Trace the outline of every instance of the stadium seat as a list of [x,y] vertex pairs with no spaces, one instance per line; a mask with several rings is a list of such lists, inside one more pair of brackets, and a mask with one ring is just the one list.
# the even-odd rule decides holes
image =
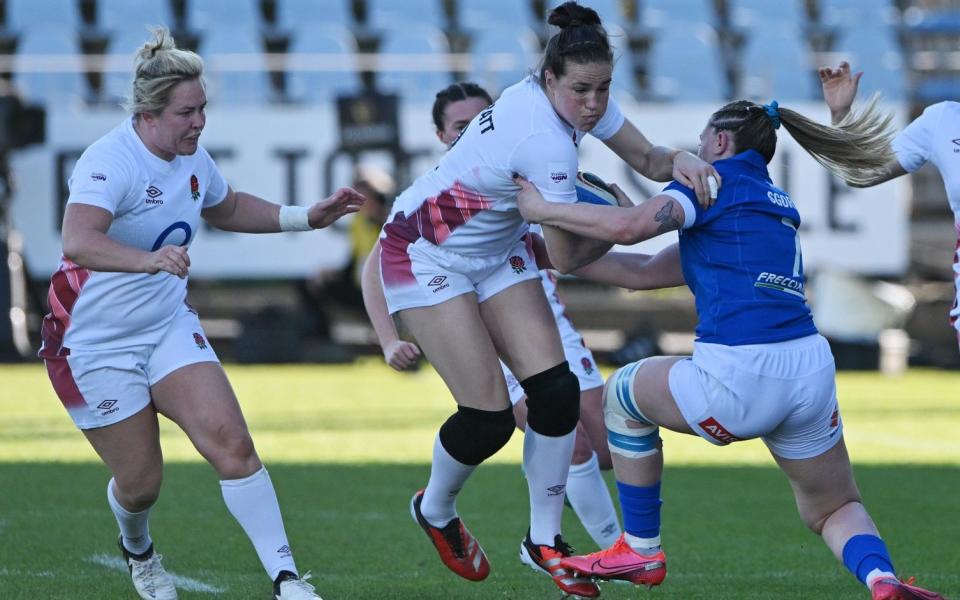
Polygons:
[[135,62],[135,54],[149,38],[149,32],[146,26],[141,24],[136,24],[124,29],[114,30],[110,38],[107,49],[107,57],[110,64],[126,63],[126,69],[120,71],[108,70],[104,76],[104,99],[110,103],[117,103],[130,94],[130,88],[133,77],[133,69]]
[[732,0],[732,21],[734,25],[749,30],[758,28],[781,27],[802,22],[805,17],[802,10],[802,3],[797,0]]
[[514,0],[459,0],[458,5],[459,22],[462,28],[474,31],[486,31],[495,29],[502,26],[513,27],[528,25],[538,27],[544,23],[544,19],[534,19],[528,2],[519,3]]
[[[261,41],[257,30],[249,26],[230,26],[224,25],[207,30],[200,40],[199,52],[206,62],[206,75],[209,86],[207,92],[211,105],[258,105],[267,102],[270,89]],[[250,69],[236,70],[238,65]]]
[[663,26],[654,39],[651,55],[651,93],[657,98],[688,101],[714,101],[724,97],[720,58],[716,50],[716,32],[706,24],[677,24]]
[[380,91],[397,93],[402,100],[421,101],[431,101],[435,93],[452,82],[451,70],[444,66],[443,56],[449,52],[445,36],[439,29],[432,27],[411,27],[401,31],[395,30],[386,33],[380,48],[380,55],[385,56],[395,55],[413,66],[418,62],[417,57],[422,57],[422,64],[432,63],[436,65],[436,69],[420,71],[409,69],[392,69],[388,67],[380,71],[377,81],[377,86]]
[[153,0],[98,0],[98,21],[102,27],[118,35],[123,35],[127,29],[135,29],[139,32],[146,30],[146,26],[153,25],[172,25],[172,17],[169,7],[169,2]]
[[643,24],[650,27],[664,27],[668,22],[674,26],[684,27],[685,23],[688,27],[698,24],[713,24],[715,19],[715,13],[712,0],[648,0],[643,3],[644,12],[642,16]]
[[277,0],[277,26],[288,29],[296,29],[302,27],[335,26],[350,26],[354,22],[350,13],[350,0],[325,0],[321,3],[316,0]]
[[842,34],[834,50],[844,59],[848,60],[855,70],[863,70],[865,74],[860,84],[860,88],[865,96],[875,91],[881,92],[886,99],[901,99],[904,95],[903,56],[892,27],[885,26],[880,28],[848,27]]
[[612,88],[615,93],[622,94],[626,93],[633,97],[637,97],[637,86],[633,68],[633,57],[629,45],[629,40],[624,30],[618,24],[611,24],[607,29],[614,56],[613,81]]
[[891,0],[820,0],[825,23],[842,27],[859,28],[873,27],[893,24],[896,19],[896,11]]
[[787,23],[777,26],[757,27],[749,30],[742,62],[744,75],[743,92],[749,98],[767,102],[773,99],[782,100],[812,100],[819,92],[814,78],[812,58],[805,41],[796,23]]
[[[76,29],[52,25],[41,25],[23,30],[17,52],[14,58],[14,84],[26,98],[53,106],[66,106],[87,95],[87,88],[83,78],[78,43],[78,35]],[[65,69],[60,71],[43,72],[42,65],[31,67],[27,62],[49,56],[58,60],[57,68]]]
[[223,26],[241,26],[252,27],[260,24],[260,14],[257,6],[258,0],[188,0],[187,5],[187,25],[191,28],[203,31],[209,30]]
[[22,31],[39,26],[57,26],[66,29],[76,29],[80,24],[80,20],[77,0],[6,0],[6,7],[7,27],[17,31]]
[[339,55],[336,62],[347,67],[347,71],[323,71],[289,70],[287,74],[287,87],[288,97],[295,101],[318,102],[330,102],[336,95],[346,93],[355,93],[360,87],[357,74],[356,59],[357,46],[355,38],[345,26],[339,25],[321,26],[313,25],[295,28],[288,53],[292,58],[310,54]]
[[440,0],[367,0],[368,18],[368,24],[375,29],[386,30],[397,30],[404,29],[408,26],[427,25],[441,28],[447,25]]
[[[473,68],[469,75],[470,79],[486,88],[494,98],[505,88],[519,81],[537,66],[540,55],[539,43],[536,34],[528,27],[504,25],[477,31],[471,47],[471,57],[473,61]],[[495,67],[505,61],[509,64],[507,70],[501,70]]]

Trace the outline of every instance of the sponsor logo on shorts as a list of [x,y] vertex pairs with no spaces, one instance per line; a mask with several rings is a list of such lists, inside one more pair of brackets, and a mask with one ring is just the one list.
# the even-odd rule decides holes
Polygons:
[[550,176],[551,180],[555,183],[560,183],[568,179],[568,174],[564,171],[551,171]]
[[190,178],[191,197],[194,201],[198,200],[200,196],[199,187],[199,182],[197,176],[193,173]]
[[509,263],[511,267],[516,274],[520,274],[526,271],[526,266],[525,262],[523,258],[517,255],[509,257]]
[[92,172],[90,176],[93,181],[106,181],[107,179],[106,175],[102,173],[96,172]]
[[729,444],[733,442],[742,441],[732,434],[713,417],[709,417],[698,424],[706,433],[723,445]]
[[433,288],[433,293],[436,293],[444,289],[448,288],[450,284],[446,282],[447,278],[446,276],[440,276],[438,275],[429,281],[427,285]]
[[566,486],[565,484],[560,484],[548,487],[547,490],[548,496],[558,496],[564,494]]
[[96,407],[101,410],[101,416],[105,416],[119,411],[119,407],[117,405],[119,400],[112,399],[108,399],[103,401]]
[[206,341],[200,333],[193,333],[193,338],[195,343],[200,350],[206,349],[207,345]]
[[586,374],[590,375],[594,372],[594,367],[590,359],[586,357],[581,357],[581,365]]

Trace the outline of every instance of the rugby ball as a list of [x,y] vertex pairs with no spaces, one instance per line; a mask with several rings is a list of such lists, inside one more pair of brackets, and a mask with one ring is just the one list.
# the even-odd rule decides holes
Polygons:
[[579,171],[576,178],[575,185],[577,196],[577,202],[600,205],[619,206],[615,196],[611,188],[600,178],[592,173]]

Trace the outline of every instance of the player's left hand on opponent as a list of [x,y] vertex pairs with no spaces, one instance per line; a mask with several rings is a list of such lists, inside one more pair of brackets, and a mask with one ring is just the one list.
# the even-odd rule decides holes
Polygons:
[[536,187],[520,174],[514,174],[513,180],[521,189],[517,196],[517,203],[519,211],[525,220],[531,223],[539,223],[543,218],[543,209],[548,204]]
[[366,200],[364,196],[351,188],[340,188],[329,197],[314,204],[308,209],[308,224],[315,229],[327,227],[343,216],[352,213],[357,212]]
[[[722,183],[721,177],[713,166],[690,153],[685,151],[677,153],[673,162],[673,178],[681,184],[694,190],[700,205],[705,208],[712,206],[716,199],[716,194],[712,193],[714,187],[719,188]],[[712,187],[708,179],[712,176],[717,183]]]

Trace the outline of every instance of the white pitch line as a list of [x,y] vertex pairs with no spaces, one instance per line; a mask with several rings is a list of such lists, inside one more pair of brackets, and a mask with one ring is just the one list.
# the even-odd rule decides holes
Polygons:
[[[180,576],[168,571],[176,587],[188,591],[215,594],[220,594],[225,593],[226,589],[199,581],[188,577]],[[116,556],[99,553],[88,558],[87,561],[115,570],[127,572],[127,566],[123,560]]]

